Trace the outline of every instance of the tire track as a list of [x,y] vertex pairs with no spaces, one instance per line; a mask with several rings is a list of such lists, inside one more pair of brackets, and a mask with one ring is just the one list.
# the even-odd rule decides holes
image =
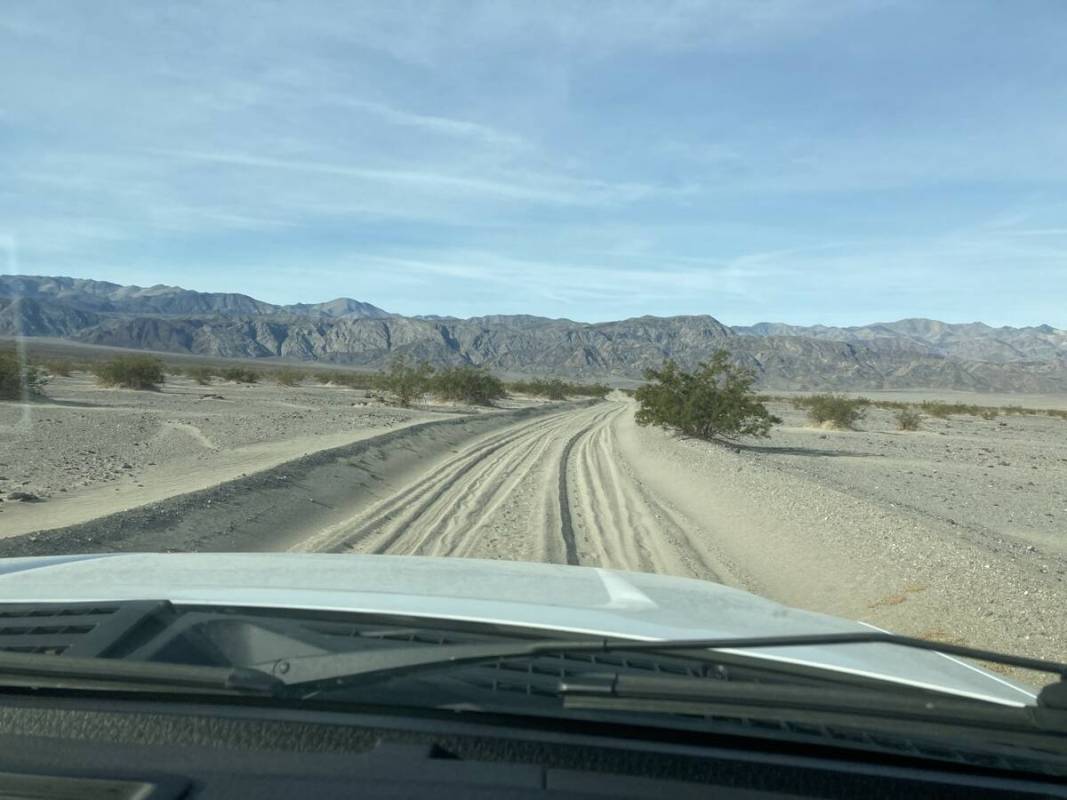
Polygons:
[[635,570],[720,580],[721,570],[711,552],[706,531],[648,490],[628,467],[617,443],[617,423],[633,410],[630,402],[611,401],[584,408],[571,409],[514,425],[475,440],[429,472],[347,520],[297,545],[292,549],[531,560]]
[[396,552],[398,544],[412,526],[474,470],[486,468],[486,463],[492,456],[533,436],[540,435],[559,424],[560,419],[576,413],[569,410],[530,422],[526,422],[480,438],[431,472],[372,506],[354,518],[333,526],[295,545],[291,550],[329,552],[343,552],[355,549],[366,550],[359,545],[379,534],[384,537],[371,548],[370,552]]
[[580,431],[570,438],[564,447],[560,460],[558,471],[558,484],[561,536],[564,546],[567,565],[580,566],[570,506],[570,492],[568,484],[568,466],[572,450],[577,440],[588,432]]
[[588,427],[580,430],[568,439],[563,449],[558,466],[558,488],[560,515],[560,531],[565,550],[567,564],[574,566],[581,565],[578,553],[570,501],[571,491],[569,484],[569,465],[573,449],[580,439],[588,435],[611,414],[600,414]]

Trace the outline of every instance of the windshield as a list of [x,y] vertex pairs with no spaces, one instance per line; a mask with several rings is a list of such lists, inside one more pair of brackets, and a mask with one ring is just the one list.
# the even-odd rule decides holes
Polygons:
[[[1063,3],[766,2],[562,2],[278,3],[221,0],[191,4],[8,3],[0,27],[0,603],[141,600],[390,613],[516,626],[547,636],[729,639],[879,631],[1034,659],[1067,660],[1067,54]],[[822,645],[790,659],[1030,704],[1052,676],[995,663],[979,676],[963,659],[878,645]],[[69,560],[46,568],[6,559],[103,553],[195,554],[195,558]],[[347,555],[425,557],[361,562]]]

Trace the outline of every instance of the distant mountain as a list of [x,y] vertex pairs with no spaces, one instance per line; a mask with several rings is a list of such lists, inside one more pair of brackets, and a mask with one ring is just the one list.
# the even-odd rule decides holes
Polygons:
[[1006,327],[995,328],[982,323],[951,324],[927,319],[907,319],[894,322],[853,327],[795,326],[776,323],[761,323],[751,326],[736,326],[731,329],[740,335],[761,336],[792,336],[844,342],[894,341],[913,349],[948,356],[981,361],[1010,362],[1067,358],[1067,332],[1045,325],[1018,328]]
[[368,303],[357,301],[350,298],[338,298],[330,301],[313,304],[296,304],[277,307],[281,310],[298,315],[317,316],[324,316],[332,318],[362,319],[367,318],[385,318],[391,316],[388,312]]
[[954,325],[928,320],[912,320],[848,328],[791,326],[772,323],[730,328],[710,316],[647,317],[593,324],[525,315],[496,315],[463,319],[429,316],[415,318],[391,315],[372,305],[344,298],[323,303],[276,306],[239,294],[200,293],[173,287],[138,288],[81,279],[0,276],[0,335],[51,336],[92,344],[221,357],[277,357],[378,367],[399,353],[438,364],[472,364],[503,372],[565,376],[588,379],[637,378],[669,357],[690,368],[722,347],[755,372],[763,388],[858,390],[917,388],[966,389],[980,391],[1067,391],[1067,333],[1049,327],[993,328],[982,324]]
[[304,316],[320,316],[340,318],[380,318],[390,316],[387,312],[372,305],[347,298],[339,298],[325,303],[282,306],[270,304],[242,294],[199,292],[160,284],[152,287],[124,286],[108,282],[74,278],[0,275],[0,298],[58,301],[68,308],[88,312],[131,314],[194,315],[216,314],[229,315],[256,315],[289,313]]

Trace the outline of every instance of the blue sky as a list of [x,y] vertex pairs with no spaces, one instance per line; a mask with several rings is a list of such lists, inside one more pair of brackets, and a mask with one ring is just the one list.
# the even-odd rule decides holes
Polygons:
[[731,324],[771,321],[848,324],[921,316],[956,321],[1067,326],[1067,2],[1037,0],[620,2],[204,2],[66,2],[5,3],[0,18],[0,256],[5,270],[246,293],[279,303],[352,296],[400,313],[530,313],[592,321],[638,316],[707,313]]

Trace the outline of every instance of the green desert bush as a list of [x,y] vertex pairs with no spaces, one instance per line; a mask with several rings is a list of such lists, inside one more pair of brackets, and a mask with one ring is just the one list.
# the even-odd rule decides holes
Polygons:
[[604,399],[611,391],[611,387],[601,384],[571,384],[569,394],[580,396],[591,397],[599,399]]
[[946,403],[934,401],[923,401],[920,405],[922,411],[931,416],[936,418],[943,419],[948,418],[950,414],[954,413],[954,405]]
[[208,367],[200,366],[193,366],[185,369],[185,375],[200,385],[210,385],[215,374],[215,370]]
[[154,390],[164,383],[166,378],[163,363],[157,358],[149,356],[119,356],[96,366],[94,371],[100,384],[104,386],[115,386],[139,390]]
[[43,366],[46,371],[55,376],[65,377],[69,377],[75,369],[73,362],[63,359],[56,359],[44,362]]
[[845,396],[830,393],[813,395],[803,399],[809,420],[817,424],[827,424],[839,429],[853,429],[858,422],[864,418],[866,402],[862,399],[853,399]]
[[752,390],[754,376],[752,372],[732,364],[725,350],[715,352],[710,361],[699,365],[695,372],[685,372],[674,361],[667,361],[660,370],[649,369],[645,373],[646,384],[637,389],[634,396],[639,405],[635,418],[639,425],[654,425],[704,439],[732,438],[745,435],[760,437],[767,436],[772,426],[782,421],[770,413]]
[[437,398],[447,401],[462,402],[480,405],[491,405],[493,401],[507,396],[504,384],[497,378],[484,369],[468,366],[459,366],[444,369],[433,375],[430,381],[430,390]]
[[905,402],[898,401],[879,400],[875,401],[868,401],[869,405],[884,410],[891,410],[898,411],[910,409],[911,405]]
[[47,381],[47,377],[43,371],[35,365],[26,362],[14,352],[0,353],[0,400],[21,400],[39,397],[43,394],[43,388]]
[[275,371],[272,376],[275,382],[281,386],[292,387],[297,386],[304,380],[306,376],[304,372],[297,370],[288,368],[284,368]]
[[396,356],[387,369],[379,378],[378,387],[386,392],[393,402],[403,407],[408,407],[430,390],[434,371],[426,361],[414,365],[403,356]]
[[369,390],[381,388],[383,377],[382,373],[359,372],[353,371],[338,371],[330,373],[330,382],[339,385],[352,389]]
[[565,400],[572,385],[556,378],[550,379],[540,378],[520,381],[510,384],[509,389],[516,393],[542,397],[552,400]]
[[897,411],[895,417],[898,429],[904,431],[915,431],[919,430],[921,422],[921,415],[915,410],[908,408],[904,408]]
[[219,375],[225,380],[238,383],[254,384],[258,382],[261,376],[259,372],[250,368],[240,367],[231,367],[220,370]]

